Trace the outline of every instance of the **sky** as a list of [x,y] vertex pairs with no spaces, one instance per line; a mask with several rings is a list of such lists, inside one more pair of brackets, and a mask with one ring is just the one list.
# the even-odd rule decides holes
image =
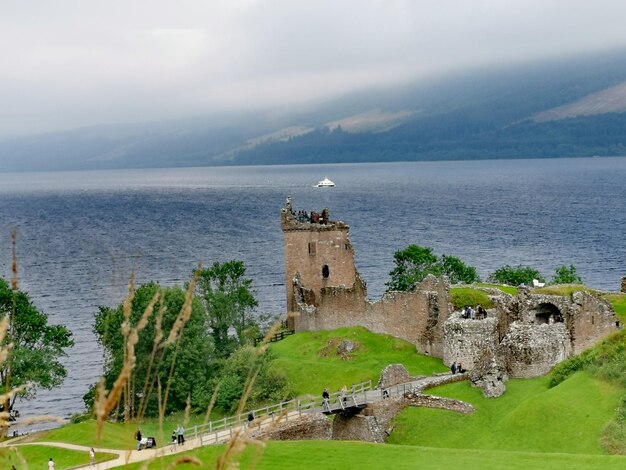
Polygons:
[[101,124],[139,122],[181,118],[227,111],[289,109],[366,87],[402,83],[410,80],[483,66],[573,55],[626,46],[626,2],[619,0],[347,0],[176,0],[101,0],[0,0],[0,137],[47,132]]

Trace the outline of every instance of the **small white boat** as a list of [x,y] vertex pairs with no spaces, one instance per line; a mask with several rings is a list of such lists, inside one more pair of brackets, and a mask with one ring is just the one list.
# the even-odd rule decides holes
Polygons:
[[326,177],[324,179],[318,182],[315,186],[318,187],[334,187],[335,185],[335,183],[330,180]]

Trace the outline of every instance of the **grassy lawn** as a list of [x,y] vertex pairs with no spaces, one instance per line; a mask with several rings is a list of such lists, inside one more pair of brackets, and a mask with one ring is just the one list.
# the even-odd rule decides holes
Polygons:
[[447,411],[422,408],[406,408],[396,419],[394,430],[389,439],[389,443],[435,447],[580,454],[599,454],[603,452],[599,444],[602,428],[613,417],[623,391],[618,387],[593,379],[587,373],[581,372],[574,375],[556,387],[548,390],[546,377],[522,380],[518,379],[507,382],[507,392],[498,399],[485,399],[479,389],[471,387],[468,382],[457,383],[429,390],[431,394],[456,398],[472,403],[477,409],[473,415],[466,416]]
[[516,287],[505,285],[495,284],[483,283],[479,283],[475,286],[481,288],[488,288],[501,290],[501,291],[513,296],[517,295],[518,290]]
[[[382,469],[387,468],[436,470],[461,468],[465,470],[505,469],[509,470],[556,469],[586,470],[590,469],[609,470],[626,468],[626,457],[618,456],[585,455],[581,454],[575,455],[548,453],[541,454],[535,453],[417,447],[356,442],[328,441],[293,441],[291,442],[267,442],[264,447],[249,445],[239,460],[239,468],[244,469],[271,470],[285,468],[296,468],[300,470],[331,469],[335,470],[362,469]],[[213,468],[218,455],[224,451],[224,446],[218,448],[208,447],[186,454],[200,460],[200,467],[189,464],[178,465],[176,469]],[[152,470],[163,470],[176,461],[177,457],[167,457],[150,464],[148,468]],[[125,468],[137,470],[142,466],[135,464]]]
[[566,285],[551,285],[540,288],[534,289],[532,293],[536,293],[548,295],[557,295],[569,297],[575,292],[587,292],[591,294],[597,294],[597,291],[583,285],[568,284]]
[[459,309],[470,306],[474,307],[480,305],[484,308],[488,309],[493,307],[494,305],[488,294],[482,290],[470,287],[452,287],[450,290],[450,299],[455,308]]
[[[173,416],[165,417],[162,434],[158,419],[146,419],[142,424],[104,423],[102,438],[97,441],[96,420],[89,420],[75,424],[70,424],[48,431],[35,440],[40,442],[49,441],[70,443],[74,444],[115,449],[132,449],[136,448],[135,433],[139,427],[144,436],[154,436],[159,447],[165,444],[169,444],[171,434],[178,424],[184,423],[181,413]],[[193,415],[185,428],[187,437],[191,437],[193,433],[193,425],[202,423],[203,417]]]
[[[308,332],[300,332],[280,342],[271,344],[271,348],[276,354],[275,366],[286,373],[290,380],[296,395],[301,396],[309,394],[320,395],[324,387],[328,387],[332,391],[339,390],[343,385],[347,386],[372,379],[374,386],[378,380],[382,369],[389,364],[401,363],[414,375],[429,375],[435,372],[447,371],[441,360],[427,356],[416,354],[414,345],[388,335],[373,334],[364,328],[357,327],[339,329],[330,331]],[[357,349],[348,357],[343,357],[337,353],[337,348],[343,339],[356,343]]]
[[[0,468],[9,469],[13,464],[17,469],[33,468],[47,468],[47,463],[50,457],[54,460],[56,470],[67,469],[82,465],[89,465],[89,457],[88,452],[83,452],[39,445],[22,445],[0,449]],[[96,461],[101,462],[118,457],[114,454],[96,453]]]

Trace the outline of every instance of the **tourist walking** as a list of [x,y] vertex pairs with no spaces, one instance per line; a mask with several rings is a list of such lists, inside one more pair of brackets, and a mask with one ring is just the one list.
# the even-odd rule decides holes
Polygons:
[[176,431],[177,433],[177,440],[179,445],[184,445],[185,440],[184,437],[185,428],[181,425],[179,425]]
[[49,470],[54,470],[55,468],[55,464],[52,458],[50,458],[48,462],[48,466]]
[[93,447],[92,447],[89,452],[90,464],[90,466],[95,466],[95,451]]

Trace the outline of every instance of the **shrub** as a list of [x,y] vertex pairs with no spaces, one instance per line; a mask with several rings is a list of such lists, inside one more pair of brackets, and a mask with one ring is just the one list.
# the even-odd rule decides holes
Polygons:
[[552,284],[581,284],[583,279],[577,274],[575,266],[572,263],[569,267],[564,265],[556,268],[555,270],[555,274],[552,280]]
[[509,265],[505,265],[497,270],[489,276],[489,281],[512,286],[518,286],[522,284],[528,285],[532,285],[533,279],[536,279],[541,282],[545,282],[545,280],[538,270],[532,267],[519,265],[515,267]]

